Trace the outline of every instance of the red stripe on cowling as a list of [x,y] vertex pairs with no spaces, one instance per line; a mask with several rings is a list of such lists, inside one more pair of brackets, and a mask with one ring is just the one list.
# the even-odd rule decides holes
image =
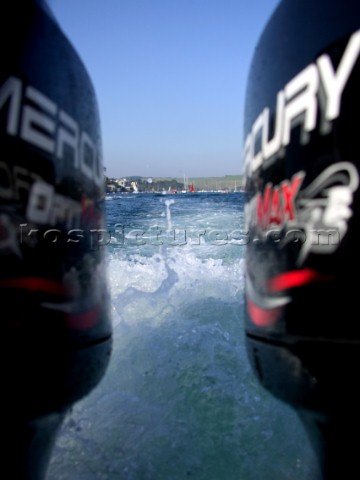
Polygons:
[[[0,288],[5,288],[23,290],[35,293],[41,293],[54,294],[64,296],[66,295],[66,291],[62,283],[45,278],[33,277],[18,277],[4,280],[0,280]],[[63,312],[60,310],[56,310],[57,314],[63,315],[65,323],[69,328],[83,331],[94,327],[98,323],[101,313],[101,309],[99,305],[95,305],[97,306],[85,312],[74,314]]]
[[269,280],[268,284],[268,288],[270,292],[277,292],[292,288],[302,286],[314,282],[331,281],[332,277],[322,274],[314,270],[310,269],[304,269],[300,270],[289,271],[278,275]]
[[93,327],[97,324],[100,314],[100,306],[98,305],[89,311],[77,314],[72,314],[66,315],[66,323],[68,327],[72,329],[83,330],[87,330]]
[[44,278],[34,277],[19,277],[17,278],[12,278],[4,280],[0,280],[0,288],[9,288],[26,290],[32,292],[39,292],[51,294],[61,295],[65,295],[66,291],[62,283],[52,280]]
[[266,327],[274,325],[279,317],[281,309],[281,307],[278,307],[270,309],[262,309],[249,299],[247,299],[247,306],[248,312],[253,323],[257,326],[262,327]]

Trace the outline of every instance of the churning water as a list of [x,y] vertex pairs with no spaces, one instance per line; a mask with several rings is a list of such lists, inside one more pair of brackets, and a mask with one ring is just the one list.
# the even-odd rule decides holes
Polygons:
[[249,365],[244,342],[243,321],[244,266],[243,209],[243,194],[181,194],[175,195],[131,194],[108,197],[106,202],[110,243],[106,246],[114,335],[112,359],[106,375],[98,387],[84,399],[75,405],[65,421],[56,445],[48,474],[48,480],[285,480],[313,480],[318,478],[315,458],[301,424],[294,412],[287,406],[275,399],[259,385]]

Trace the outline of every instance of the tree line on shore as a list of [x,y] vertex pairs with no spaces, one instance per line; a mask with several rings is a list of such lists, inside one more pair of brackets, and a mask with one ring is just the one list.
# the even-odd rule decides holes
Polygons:
[[185,183],[182,179],[176,178],[148,178],[137,176],[128,177],[119,179],[105,176],[105,189],[107,193],[116,192],[114,193],[139,192],[150,192],[175,191],[180,192],[184,189],[188,191],[189,185],[193,184],[196,191],[201,190],[218,191],[232,191],[242,189],[243,177],[240,175],[229,175],[222,177],[200,177],[189,180]]

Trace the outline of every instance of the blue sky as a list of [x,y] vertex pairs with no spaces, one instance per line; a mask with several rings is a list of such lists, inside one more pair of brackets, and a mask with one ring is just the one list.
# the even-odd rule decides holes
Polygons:
[[64,31],[80,55],[92,79],[98,99],[102,131],[104,165],[108,176],[119,177],[132,175],[189,177],[230,175],[242,173],[241,155],[243,139],[242,122],[247,75],[252,55],[261,32],[279,0],[47,0]]

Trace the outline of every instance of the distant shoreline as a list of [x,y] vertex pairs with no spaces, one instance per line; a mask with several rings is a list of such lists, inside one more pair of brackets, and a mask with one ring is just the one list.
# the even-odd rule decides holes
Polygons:
[[133,191],[146,192],[176,191],[179,192],[188,190],[190,185],[193,185],[195,191],[239,191],[243,189],[244,183],[244,179],[243,175],[227,175],[220,177],[187,177],[183,178],[177,177],[152,177],[130,176],[119,178],[110,178],[105,176],[106,191],[129,192]]

